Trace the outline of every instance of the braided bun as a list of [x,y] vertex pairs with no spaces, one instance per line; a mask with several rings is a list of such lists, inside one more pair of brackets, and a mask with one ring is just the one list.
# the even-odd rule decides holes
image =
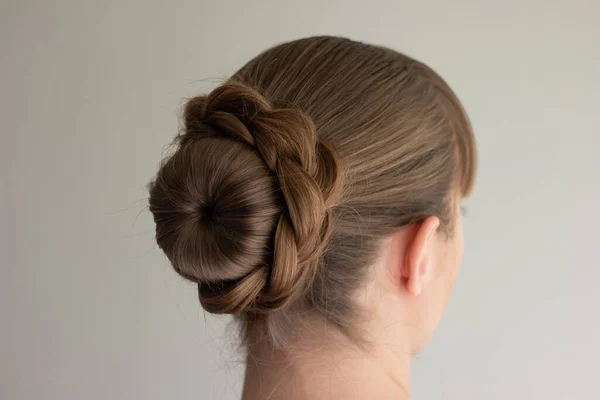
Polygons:
[[156,240],[178,273],[185,278],[198,283],[200,301],[207,311],[215,313],[265,313],[285,307],[304,292],[310,285],[330,233],[331,211],[341,194],[342,176],[340,160],[329,146],[318,138],[314,124],[309,117],[299,110],[290,108],[275,108],[256,90],[238,83],[225,83],[208,95],[192,98],[186,105],[184,115],[185,130],[177,139],[177,150],[163,164],[150,188],[150,208],[156,224]]

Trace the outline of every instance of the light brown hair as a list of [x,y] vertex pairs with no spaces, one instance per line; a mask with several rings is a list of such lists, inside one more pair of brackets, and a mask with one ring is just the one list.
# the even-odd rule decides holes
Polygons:
[[156,241],[180,275],[198,284],[200,302],[208,312],[235,314],[241,321],[244,341],[263,339],[279,345],[292,341],[308,320],[319,320],[355,338],[354,324],[360,314],[352,298],[363,282],[384,238],[406,225],[437,215],[449,235],[456,192],[465,197],[470,191],[474,182],[476,151],[472,131],[466,114],[449,86],[430,67],[392,50],[336,37],[312,37],[278,45],[257,56],[213,92],[190,99],[185,106],[183,131],[176,139],[176,151],[164,160],[150,188],[150,208],[156,224]]

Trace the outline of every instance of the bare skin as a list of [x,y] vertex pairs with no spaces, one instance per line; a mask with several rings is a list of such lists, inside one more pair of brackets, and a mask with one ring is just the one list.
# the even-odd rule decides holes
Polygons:
[[393,399],[410,400],[410,373],[412,360],[431,337],[443,314],[462,258],[463,244],[462,222],[457,201],[453,230],[450,236],[440,230],[438,217],[430,217],[420,223],[401,229],[383,244],[380,258],[371,269],[372,273],[361,292],[356,295],[357,307],[366,311],[364,320],[356,325],[365,339],[365,344],[357,345],[334,328],[316,323],[293,348],[275,351],[272,347],[252,347],[249,351],[243,396],[243,400],[288,400],[371,399],[376,400]]
[[317,400],[326,399],[409,399],[410,363],[411,355],[388,351],[386,348],[375,349],[371,354],[348,347],[345,351],[339,349],[334,352],[323,351],[319,356],[314,350],[310,355],[297,358],[292,362],[283,354],[271,355],[270,360],[249,357],[244,390],[244,400],[267,399],[285,399],[296,400],[313,399]]

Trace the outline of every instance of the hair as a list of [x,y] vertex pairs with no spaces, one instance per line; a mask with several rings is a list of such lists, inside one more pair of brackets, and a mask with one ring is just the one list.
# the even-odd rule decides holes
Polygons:
[[176,138],[174,152],[163,161],[155,179],[149,186],[149,202],[156,226],[156,240],[179,275],[198,284],[199,300],[208,312],[233,314],[241,321],[243,342],[263,340],[280,345],[293,341],[308,321],[319,320],[356,338],[355,323],[360,314],[352,295],[361,287],[384,239],[403,227],[437,215],[444,230],[450,235],[456,195],[466,196],[473,186],[476,160],[475,142],[468,118],[454,92],[431,68],[409,57],[389,49],[336,37],[313,37],[281,44],[258,55],[212,92],[189,99],[184,110],[182,131]]

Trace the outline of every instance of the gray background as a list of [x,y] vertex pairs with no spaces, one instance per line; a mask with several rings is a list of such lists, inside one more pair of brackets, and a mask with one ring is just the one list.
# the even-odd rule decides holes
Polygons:
[[413,390],[416,399],[600,399],[597,380],[600,351],[599,243],[600,163],[598,158],[600,87],[600,3],[594,0],[534,1],[270,1],[2,1],[0,8],[0,100],[2,196],[0,206],[0,399],[236,399],[239,395],[243,368],[228,321],[201,313],[193,286],[177,278],[153,242],[153,226],[145,205],[145,184],[155,172],[165,145],[177,131],[177,119],[184,97],[210,88],[264,48],[279,42],[314,34],[337,34],[394,47],[432,65],[454,87],[470,114],[478,139],[480,166],[475,194],[467,203],[465,260],[449,309],[430,346],[414,363]]

